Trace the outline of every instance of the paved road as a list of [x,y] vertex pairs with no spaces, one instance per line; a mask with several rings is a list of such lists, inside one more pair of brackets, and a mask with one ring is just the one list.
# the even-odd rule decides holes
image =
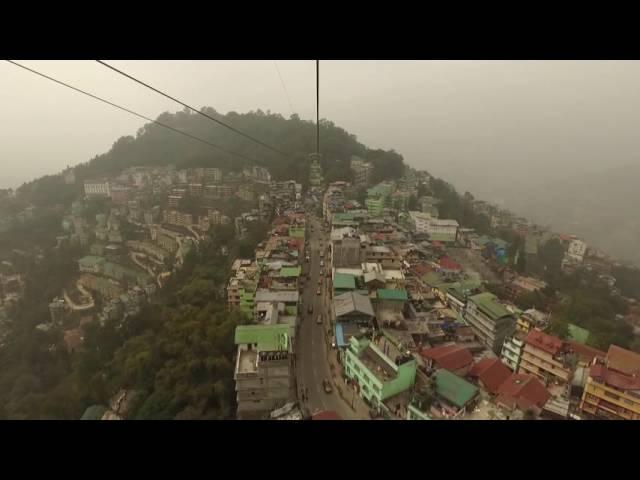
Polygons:
[[[314,227],[314,231],[311,235],[309,248],[311,260],[309,264],[305,264],[304,272],[310,272],[310,279],[306,281],[303,296],[303,305],[301,315],[301,324],[296,346],[297,354],[297,364],[296,371],[299,396],[302,388],[308,389],[308,400],[303,403],[311,414],[318,410],[329,410],[334,411],[344,419],[356,419],[355,413],[342,399],[334,388],[332,393],[325,393],[322,382],[325,378],[330,380],[332,378],[327,358],[328,348],[326,340],[327,329],[329,328],[329,319],[327,315],[327,302],[324,285],[327,279],[323,277],[322,295],[316,295],[320,268],[319,246],[322,239],[323,249],[327,247],[326,235],[321,231],[321,225],[315,220],[311,220],[308,216],[308,220]],[[317,317],[322,312],[323,320],[322,326],[316,323]],[[307,314],[309,303],[313,304],[313,314]],[[324,270],[328,267],[325,262]]]

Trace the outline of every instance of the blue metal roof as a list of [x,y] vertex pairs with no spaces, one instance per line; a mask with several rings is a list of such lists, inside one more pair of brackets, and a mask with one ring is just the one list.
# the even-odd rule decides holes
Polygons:
[[345,341],[344,339],[343,328],[342,324],[338,322],[335,327],[336,345],[338,347],[347,347],[348,345]]

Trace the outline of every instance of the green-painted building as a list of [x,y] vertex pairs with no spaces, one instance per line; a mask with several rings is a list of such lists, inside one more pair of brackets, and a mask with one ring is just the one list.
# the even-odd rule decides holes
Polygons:
[[417,364],[415,358],[408,359],[398,366],[369,340],[351,337],[349,347],[345,353],[345,372],[347,377],[355,381],[358,387],[360,396],[368,401],[374,408],[378,408],[386,399],[410,389],[415,383]]
[[365,205],[367,209],[370,216],[374,217],[381,216],[385,207],[386,200],[382,197],[376,197],[374,198],[367,198],[365,201]]
[[390,196],[394,189],[393,183],[383,182],[367,190],[367,197],[365,201],[365,205],[368,211],[369,215],[374,217],[381,216],[385,207],[389,205]]

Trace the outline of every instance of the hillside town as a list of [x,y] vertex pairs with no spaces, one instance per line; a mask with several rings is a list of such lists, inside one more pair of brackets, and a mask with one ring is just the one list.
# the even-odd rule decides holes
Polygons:
[[[235,338],[237,349],[235,376],[239,419],[470,419],[640,419],[639,389],[640,355],[613,344],[603,351],[586,344],[591,332],[571,323],[565,339],[548,331],[554,314],[544,307],[519,308],[514,301],[548,286],[532,274],[517,274],[509,266],[509,243],[501,238],[477,234],[474,229],[438,215],[441,200],[430,195],[417,196],[417,190],[433,181],[429,174],[408,169],[402,180],[369,185],[370,164],[358,158],[352,158],[353,182],[339,181],[322,188],[322,171],[312,167],[309,192],[302,197],[297,188],[274,200],[275,211],[268,237],[257,247],[254,258],[237,259],[227,288],[229,309],[240,309],[253,323],[237,327]],[[613,261],[575,236],[558,235],[481,201],[473,201],[473,210],[488,216],[492,227],[508,228],[523,239],[524,249],[515,253],[534,259],[539,245],[554,237],[566,247],[560,268],[565,275],[581,268],[596,272],[613,295],[620,295],[609,272]],[[501,297],[487,290],[487,284],[502,284]],[[364,203],[357,200],[357,188],[367,187]],[[635,299],[625,299],[633,311],[637,311]]]
[[[611,271],[615,261],[575,236],[558,234],[485,202],[469,198],[471,214],[488,218],[488,232],[509,232],[522,248],[496,234],[479,233],[474,227],[440,215],[447,200],[438,195],[432,175],[406,167],[402,178],[373,183],[371,163],[353,156],[349,180],[326,182],[318,156],[311,155],[308,184],[273,180],[267,168],[254,166],[238,172],[216,168],[130,167],[116,176],[84,180],[81,195],[64,214],[56,248],[78,250],[77,271],[49,303],[50,321],[36,326],[40,331],[61,327],[69,354],[83,348],[84,330],[92,321],[124,323],[154,299],[188,257],[219,226],[233,226],[236,240],[243,239],[256,222],[270,226],[251,257],[234,258],[225,291],[229,310],[241,312],[246,322],[236,327],[234,375],[238,419],[506,419],[640,419],[640,354],[611,344],[602,350],[589,345],[590,331],[571,322],[563,336],[553,331],[554,314],[543,296],[525,305],[527,298],[550,289],[534,266],[543,245],[553,239],[564,247],[560,268],[564,276],[581,270],[591,272],[610,294],[623,299],[630,312],[624,319],[637,331],[640,327],[637,300],[621,296]],[[24,273],[17,264],[4,259],[0,272],[0,347],[9,330],[11,308],[24,292]],[[125,419],[127,391],[121,391],[109,407],[92,408],[82,418]],[[0,219],[0,229],[39,219],[39,213],[32,208]],[[15,249],[13,255],[41,259],[41,252]],[[61,174],[68,185],[76,182],[73,168]]]

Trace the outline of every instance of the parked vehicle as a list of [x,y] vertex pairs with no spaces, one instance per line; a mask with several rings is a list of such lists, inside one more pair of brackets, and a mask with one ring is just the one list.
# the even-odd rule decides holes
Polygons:
[[329,380],[325,378],[324,380],[323,378],[323,386],[325,393],[329,394],[333,392],[331,384]]
[[321,288],[318,288],[316,293],[317,295],[321,295]]
[[318,315],[316,321],[317,324],[321,325],[323,323],[322,319],[322,315]]
[[309,305],[307,310],[309,314],[312,314],[313,312],[313,305],[311,304]]

